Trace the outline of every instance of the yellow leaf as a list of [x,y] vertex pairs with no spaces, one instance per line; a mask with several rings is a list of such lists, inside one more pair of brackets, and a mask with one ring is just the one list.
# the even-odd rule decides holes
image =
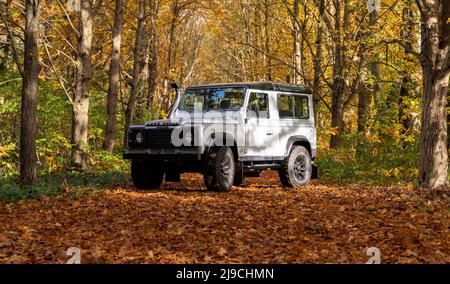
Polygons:
[[225,248],[221,247],[220,247],[217,254],[221,256],[224,256],[227,252],[227,250]]
[[243,218],[248,221],[252,221],[254,218],[250,215],[248,215]]

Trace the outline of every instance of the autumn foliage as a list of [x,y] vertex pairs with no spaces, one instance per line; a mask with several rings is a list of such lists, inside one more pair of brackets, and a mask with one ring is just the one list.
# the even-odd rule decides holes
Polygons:
[[[450,8],[448,1],[383,0],[380,7],[372,9],[367,1],[339,0],[199,0],[67,1],[7,0],[0,3],[0,263],[66,263],[68,247],[80,247],[84,263],[366,263],[368,247],[380,248],[382,263],[450,263],[448,170],[450,107],[448,81],[450,70]],[[129,163],[121,159],[128,125],[167,117],[175,96],[169,84],[176,81],[185,87],[212,82],[269,81],[302,84],[312,88],[318,139],[317,159],[320,179],[307,188],[288,189],[281,187],[275,172],[267,172],[260,178],[247,178],[245,185],[225,194],[206,192],[200,176],[186,173],[181,184],[165,184],[160,191],[138,192],[129,181]]]
[[200,175],[184,175],[182,184],[164,184],[163,189],[152,192],[136,192],[132,187],[126,186],[90,194],[79,194],[77,198],[70,190],[63,196],[13,204],[0,204],[0,263],[65,263],[67,259],[66,252],[69,247],[80,247],[82,263],[366,263],[369,257],[365,254],[370,246],[380,248],[382,263],[450,263],[449,238],[449,197],[438,198],[415,192],[412,187],[381,187],[369,188],[361,186],[343,187],[316,182],[308,188],[296,189],[281,188],[276,173],[266,172],[261,179],[254,178],[248,179],[245,187],[236,188],[227,194],[205,192]]

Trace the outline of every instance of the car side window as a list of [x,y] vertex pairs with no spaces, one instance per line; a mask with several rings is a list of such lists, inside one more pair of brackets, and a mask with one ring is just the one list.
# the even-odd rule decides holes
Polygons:
[[249,99],[247,110],[247,117],[250,118],[268,119],[270,117],[269,114],[269,106],[268,95],[264,93],[251,93]]
[[282,118],[306,119],[310,118],[309,117],[308,97],[304,96],[294,95],[283,95],[279,94],[278,97],[278,105],[279,117]]

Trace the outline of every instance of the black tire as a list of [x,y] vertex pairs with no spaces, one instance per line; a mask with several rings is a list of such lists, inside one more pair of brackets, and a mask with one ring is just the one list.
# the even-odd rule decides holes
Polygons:
[[208,155],[206,163],[206,167],[204,175],[204,182],[206,187],[209,191],[213,191],[226,192],[230,190],[233,185],[235,173],[235,165],[234,156],[232,150],[228,147],[212,148]]
[[243,166],[243,162],[237,161],[235,163],[235,174],[233,184],[235,186],[241,186],[243,183],[244,179]]
[[161,186],[164,176],[164,166],[162,162],[150,161],[132,160],[131,169],[131,174],[133,183],[135,187],[139,190],[148,190],[157,189]]
[[310,154],[306,148],[302,146],[294,146],[289,156],[281,163],[281,167],[279,173],[280,180],[283,186],[292,188],[296,187],[305,186],[309,183],[312,173],[312,163]]

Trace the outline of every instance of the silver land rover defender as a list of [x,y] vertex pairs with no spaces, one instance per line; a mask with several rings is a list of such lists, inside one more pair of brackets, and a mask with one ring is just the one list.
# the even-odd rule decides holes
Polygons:
[[313,164],[316,153],[316,133],[311,90],[305,86],[267,82],[251,82],[188,87],[181,96],[177,84],[172,84],[177,91],[177,98],[170,112],[169,119],[148,122],[144,125],[134,125],[129,128],[127,139],[128,143],[124,158],[131,160],[131,174],[134,185],[139,189],[158,189],[164,179],[169,182],[180,182],[180,174],[187,172],[197,172],[203,174],[207,190],[228,191],[233,185],[240,186],[245,177],[257,177],[263,169],[277,169],[282,186],[295,187],[307,185],[311,178],[317,176],[317,170]]

